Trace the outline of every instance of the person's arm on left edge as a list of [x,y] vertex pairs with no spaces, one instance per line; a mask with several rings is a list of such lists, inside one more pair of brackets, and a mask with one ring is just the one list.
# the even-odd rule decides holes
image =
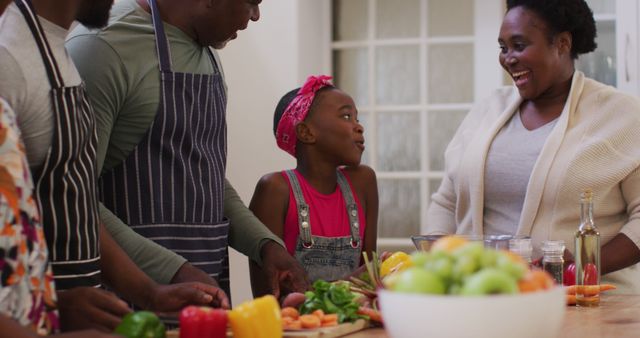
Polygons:
[[246,206],[230,183],[225,178],[225,190],[224,215],[230,219],[229,238],[230,246],[247,256],[260,265],[270,281],[271,288],[276,297],[280,297],[280,288],[284,287],[289,291],[305,292],[310,286],[305,272],[301,265],[287,252],[281,239],[272,233]]
[[162,312],[175,312],[190,304],[199,305],[211,305],[224,308],[229,308],[229,302],[225,292],[216,287],[203,283],[195,282],[165,285],[161,285],[154,282],[137,267],[113,239],[102,224],[100,228],[101,264],[103,282],[126,299],[145,309]]

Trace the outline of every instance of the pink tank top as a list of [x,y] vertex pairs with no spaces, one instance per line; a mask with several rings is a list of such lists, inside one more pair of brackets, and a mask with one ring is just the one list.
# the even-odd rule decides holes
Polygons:
[[[311,234],[315,236],[330,237],[339,237],[350,236],[350,226],[344,198],[339,186],[337,184],[335,191],[327,195],[320,193],[314,189],[298,171],[294,170],[300,184],[306,202],[309,206],[310,214]],[[280,172],[289,184],[289,204],[284,224],[284,241],[288,252],[293,256],[295,252],[296,245],[299,234],[299,229],[297,208],[294,193],[285,171]],[[355,192],[348,175],[341,168],[340,170],[347,179],[352,191],[354,191],[354,198],[357,204],[360,227],[359,226],[360,236],[363,242],[366,225],[366,221],[362,206]]]

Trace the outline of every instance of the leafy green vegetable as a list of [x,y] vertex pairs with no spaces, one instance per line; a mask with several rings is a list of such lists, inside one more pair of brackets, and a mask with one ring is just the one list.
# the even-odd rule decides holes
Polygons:
[[367,317],[362,315],[357,314],[359,306],[355,301],[356,295],[350,291],[349,283],[337,282],[331,283],[321,280],[316,280],[313,284],[314,291],[307,291],[305,295],[307,299],[301,306],[299,310],[301,314],[308,314],[319,309],[328,314],[333,313],[338,314],[338,323],[348,322],[352,322],[358,319],[363,318],[367,319]]

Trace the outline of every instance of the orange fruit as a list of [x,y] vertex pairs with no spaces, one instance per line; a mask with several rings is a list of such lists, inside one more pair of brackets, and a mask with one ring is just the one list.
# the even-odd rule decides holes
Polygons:
[[505,250],[501,250],[500,252],[506,256],[512,261],[515,263],[521,264],[526,266],[528,267],[529,265],[522,256],[519,255],[513,252]]
[[554,279],[545,271],[535,269],[537,270],[529,270],[522,279],[518,282],[518,286],[521,293],[532,292],[548,289],[554,286]]
[[451,236],[446,236],[442,237],[435,241],[431,247],[431,251],[444,251],[450,253],[459,247],[469,242],[467,240],[461,237],[457,236],[449,235]]

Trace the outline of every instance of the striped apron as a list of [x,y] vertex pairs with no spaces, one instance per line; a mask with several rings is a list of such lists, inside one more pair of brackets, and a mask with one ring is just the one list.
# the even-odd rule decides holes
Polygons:
[[52,89],[51,93],[53,114],[55,123],[52,144],[48,151],[44,164],[33,172],[36,196],[49,249],[56,286],[60,291],[80,286],[100,286],[99,222],[96,183],[96,153],[97,137],[94,113],[85,95],[84,86],[66,87],[51,49],[30,0],[15,0],[25,19],[33,35],[43,60]]
[[127,158],[112,170],[102,175],[100,179],[100,197],[104,205],[141,235],[175,252],[217,280],[221,288],[229,294],[229,275],[227,243],[229,221],[223,216],[223,210],[226,157],[226,96],[222,77],[213,57],[214,74],[189,74],[172,72],[169,45],[155,0],[150,0],[161,79],[161,93],[158,112],[146,135]]
[[358,214],[358,208],[351,188],[345,176],[341,171],[337,170],[337,181],[342,193],[345,203],[350,225],[350,236],[336,237],[329,237],[315,236],[311,234],[311,227],[309,207],[304,197],[298,178],[293,170],[287,170],[286,173],[295,198],[298,216],[299,232],[294,256],[304,268],[311,281],[322,279],[328,281],[333,281],[341,279],[354,271],[359,266],[362,246],[359,230],[360,224]]

